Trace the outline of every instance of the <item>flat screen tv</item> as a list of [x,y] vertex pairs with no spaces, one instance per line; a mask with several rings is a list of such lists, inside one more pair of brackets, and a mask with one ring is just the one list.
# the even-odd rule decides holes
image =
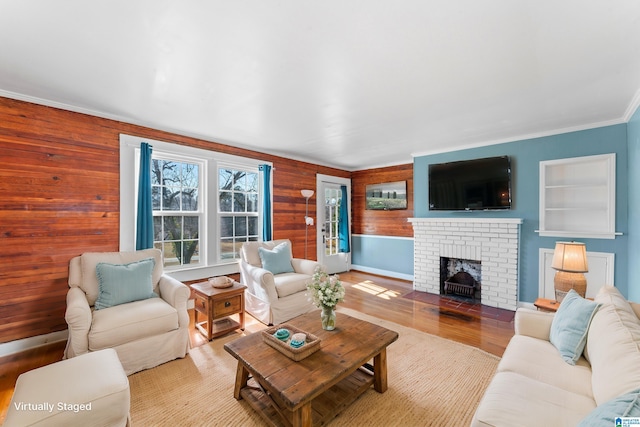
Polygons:
[[451,211],[462,210],[498,210],[511,209],[511,173],[510,158],[506,156],[495,157],[469,160],[429,165],[428,177],[429,185],[429,210],[447,210]]

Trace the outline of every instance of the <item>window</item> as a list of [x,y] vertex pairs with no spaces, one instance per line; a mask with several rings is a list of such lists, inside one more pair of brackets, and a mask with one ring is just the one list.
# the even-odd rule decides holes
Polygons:
[[154,246],[162,250],[165,262],[165,269],[173,271],[172,275],[179,280],[197,280],[207,277],[238,272],[236,260],[242,242],[259,240],[262,225],[261,198],[263,184],[259,172],[259,165],[268,162],[121,134],[120,167],[120,250],[135,250],[135,231],[137,198],[136,194],[138,175],[140,142],[146,142],[153,146],[152,161],[152,192],[154,223]]
[[258,240],[258,224],[259,220],[258,213],[259,184],[258,173],[253,171],[241,170],[220,167],[218,171],[218,188],[219,194],[218,213],[220,220],[220,254],[222,259],[237,259],[239,250],[243,242]]
[[151,175],[154,224],[154,247],[163,251],[165,267],[169,267],[199,263],[200,225],[202,221],[202,210],[199,206],[199,197],[201,185],[200,176],[201,164],[170,160],[159,158],[153,158]]

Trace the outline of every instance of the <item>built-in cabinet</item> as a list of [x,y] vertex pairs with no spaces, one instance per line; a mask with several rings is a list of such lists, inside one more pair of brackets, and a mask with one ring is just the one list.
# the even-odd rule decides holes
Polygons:
[[615,168],[616,160],[615,153],[544,161],[540,162],[540,236],[576,238],[600,238],[611,239],[615,238]]

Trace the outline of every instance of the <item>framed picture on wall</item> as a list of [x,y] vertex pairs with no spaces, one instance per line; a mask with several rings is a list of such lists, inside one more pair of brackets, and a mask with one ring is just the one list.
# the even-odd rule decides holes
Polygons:
[[366,210],[390,210],[407,209],[407,185],[406,181],[398,181],[394,182],[368,185],[366,187]]

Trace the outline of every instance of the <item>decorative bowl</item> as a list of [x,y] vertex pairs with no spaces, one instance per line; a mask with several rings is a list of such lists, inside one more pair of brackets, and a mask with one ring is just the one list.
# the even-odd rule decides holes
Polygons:
[[216,277],[213,277],[208,279],[209,282],[212,287],[217,288],[227,288],[233,286],[233,280],[225,276],[220,276]]

